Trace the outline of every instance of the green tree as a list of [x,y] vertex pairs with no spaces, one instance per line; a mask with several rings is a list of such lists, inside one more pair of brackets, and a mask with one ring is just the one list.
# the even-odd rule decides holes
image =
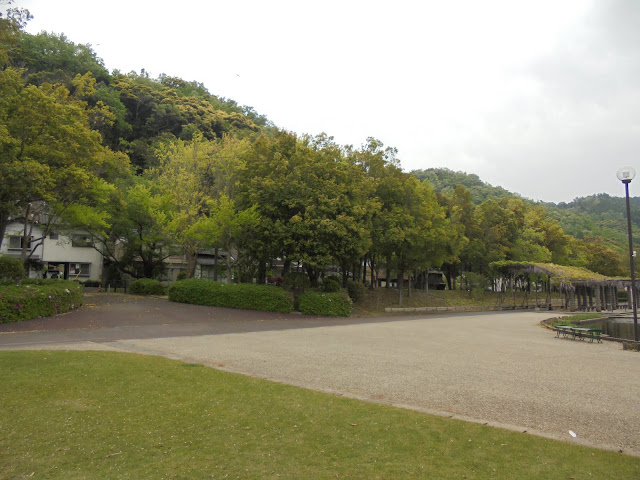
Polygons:
[[139,278],[156,278],[162,274],[164,267],[164,260],[169,256],[177,253],[173,247],[174,241],[168,227],[171,212],[173,208],[172,198],[164,194],[154,183],[136,176],[132,181],[119,182],[118,188],[113,191],[104,209],[106,217],[86,226],[92,232],[107,263],[116,267],[118,271]]
[[10,217],[24,211],[30,206],[46,204],[46,212],[51,220],[59,221],[69,206],[75,204],[91,204],[95,185],[100,179],[109,180],[129,173],[127,156],[113,152],[102,145],[99,133],[91,130],[86,103],[74,98],[64,86],[45,84],[39,86],[23,84],[20,70],[10,68],[0,71],[0,174],[4,180],[0,193],[0,243]]
[[[250,146],[248,142],[227,136],[215,141],[207,140],[197,133],[192,141],[186,142],[178,139],[164,147],[158,154],[160,161],[159,166],[149,169],[146,174],[157,182],[168,196],[172,198],[173,207],[168,226],[173,236],[183,247],[187,262],[187,276],[192,277],[195,271],[198,253],[202,248],[219,247],[230,248],[236,245],[240,232],[238,223],[228,222],[229,209],[236,215],[244,218],[241,212],[236,210],[233,201],[236,186],[244,169]],[[212,219],[218,215],[217,221],[222,231],[212,229]]]

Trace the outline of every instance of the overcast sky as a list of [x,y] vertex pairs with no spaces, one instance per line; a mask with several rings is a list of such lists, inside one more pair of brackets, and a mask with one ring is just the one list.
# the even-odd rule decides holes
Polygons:
[[90,3],[85,0],[17,0],[14,6],[28,8],[34,16],[26,31],[63,33],[75,43],[90,43],[110,71],[147,71],[153,78],[162,73],[204,83],[210,92],[256,108],[279,127],[297,133],[328,133],[339,143],[360,146],[370,135],[397,149],[404,170],[445,167],[479,175],[482,180],[536,200],[558,202],[602,192],[621,197],[625,190],[616,177],[617,168],[631,164],[639,173],[639,178],[631,184],[631,195],[640,196],[640,1],[634,0],[466,0],[380,1],[185,0],[177,1],[114,0]]

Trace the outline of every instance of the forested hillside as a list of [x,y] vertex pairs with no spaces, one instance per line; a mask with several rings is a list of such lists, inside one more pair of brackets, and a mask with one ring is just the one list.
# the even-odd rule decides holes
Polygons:
[[415,287],[423,286],[427,268],[442,267],[452,288],[460,275],[481,283],[492,276],[491,262],[503,260],[547,262],[585,267],[610,276],[625,273],[620,257],[610,242],[581,233],[571,237],[565,230],[561,206],[550,216],[547,208],[483,183],[477,176],[435,169],[403,174],[396,150],[371,137],[360,147],[338,145],[326,134],[300,136],[281,130],[251,108],[213,95],[200,83],[162,75],[155,79],[141,73],[109,72],[90,46],[78,45],[60,34],[26,34],[22,29],[29,16],[19,10],[0,20],[0,171],[3,181],[0,191],[0,242],[8,220],[19,218],[40,222],[45,236],[52,231],[83,229],[97,241],[113,276],[159,277],[169,254],[185,256],[188,276],[193,276],[199,252],[216,249],[228,252],[222,274],[229,280],[264,282],[267,277],[302,268],[314,286],[328,270],[339,270],[345,285],[349,278],[375,286],[380,278],[409,278]]
[[[549,218],[556,220],[565,232],[575,238],[591,245],[590,249],[606,258],[613,258],[612,251],[616,253],[620,259],[620,269],[628,271],[628,242],[625,198],[621,197],[611,197],[605,193],[577,199],[569,203],[538,203],[524,199],[530,205],[543,205]],[[517,198],[521,197],[502,188],[492,186],[482,181],[477,175],[451,171],[445,168],[434,168],[432,169],[412,171],[418,178],[428,180],[438,193],[449,194],[454,191],[457,185],[462,185],[469,191],[473,202],[478,205],[489,199],[498,200],[511,197]],[[640,197],[633,197],[631,201],[631,215],[635,239],[640,239]],[[604,273],[606,268],[591,265],[592,269]]]
[[[622,254],[628,255],[628,241],[626,211],[626,203],[624,197],[612,197],[606,194],[600,194],[576,199],[570,203],[546,204],[549,214],[560,222],[566,231],[577,238],[585,239],[592,238],[602,238],[605,243]],[[640,197],[632,197],[630,201],[631,217],[636,243],[640,238]]]

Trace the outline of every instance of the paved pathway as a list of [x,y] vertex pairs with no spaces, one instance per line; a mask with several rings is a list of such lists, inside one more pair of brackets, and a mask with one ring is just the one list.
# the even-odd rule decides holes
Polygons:
[[640,455],[640,354],[621,350],[619,343],[596,344],[559,338],[538,324],[548,313],[525,312],[399,316],[343,319],[314,318],[293,314],[271,314],[175,304],[159,299],[105,294],[88,296],[82,310],[50,319],[0,326],[0,349],[23,348],[109,349],[161,355],[299,386],[489,424],[540,435]]

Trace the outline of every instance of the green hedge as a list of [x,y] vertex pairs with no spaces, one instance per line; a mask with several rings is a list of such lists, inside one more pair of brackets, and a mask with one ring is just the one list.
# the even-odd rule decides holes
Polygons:
[[352,300],[346,295],[340,292],[334,293],[312,292],[307,292],[300,295],[299,304],[299,308],[300,312],[310,315],[335,316],[343,316],[348,317],[351,312],[353,304]]
[[78,307],[82,304],[82,286],[75,282],[58,280],[30,281],[25,279],[21,286],[0,286],[0,323],[16,322],[63,313]]
[[292,294],[278,287],[265,285],[245,284],[229,284],[201,279],[187,279],[173,283],[169,288],[169,300],[177,302],[213,306],[279,312],[292,312],[294,307],[294,298]]
[[23,264],[20,258],[4,257],[0,257],[0,283],[3,284],[15,283],[26,275]]
[[145,295],[165,295],[165,287],[157,280],[143,278],[145,279],[138,279],[132,282],[129,288],[129,292],[132,294]]

